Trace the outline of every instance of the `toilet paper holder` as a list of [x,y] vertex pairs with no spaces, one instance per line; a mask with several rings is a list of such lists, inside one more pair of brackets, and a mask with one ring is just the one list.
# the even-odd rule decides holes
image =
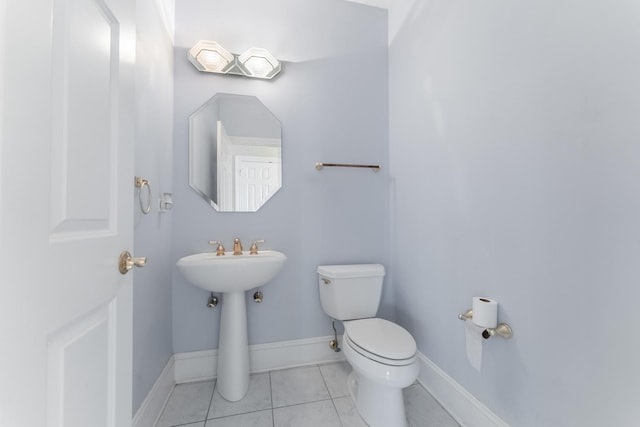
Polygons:
[[[482,333],[483,338],[486,339],[496,335],[500,336],[506,339],[510,339],[513,335],[512,328],[507,324],[503,323],[498,325],[494,328],[489,328],[485,329]],[[473,309],[468,309],[464,314],[458,314],[458,319],[465,321],[473,319]]]

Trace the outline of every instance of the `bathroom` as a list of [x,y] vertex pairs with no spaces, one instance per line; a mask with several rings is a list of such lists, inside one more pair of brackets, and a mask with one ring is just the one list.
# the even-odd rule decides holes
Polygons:
[[[185,282],[174,266],[179,257],[214,249],[207,241],[265,240],[264,247],[280,250],[290,257],[280,276],[264,287],[262,304],[248,303],[249,343],[255,345],[313,339],[332,335],[331,322],[318,303],[316,267],[323,264],[377,262],[387,267],[380,317],[391,319],[411,332],[423,357],[424,384],[463,425],[558,426],[636,426],[640,421],[637,390],[640,374],[636,362],[640,344],[632,313],[640,296],[639,192],[630,190],[640,182],[640,126],[636,116],[640,113],[640,6],[631,1],[542,0],[535,3],[407,0],[368,2],[374,6],[341,0],[208,1],[194,0],[166,1],[138,0],[137,11],[135,174],[149,179],[154,199],[163,192],[173,193],[173,209],[162,213],[155,205],[149,215],[134,214],[134,255],[148,257],[149,265],[135,271],[133,291],[133,416],[139,411],[173,358],[204,355],[216,347],[219,310],[206,308],[207,293]],[[188,116],[217,92],[257,96],[283,124],[283,186],[269,202],[255,213],[221,213],[202,201],[188,186]],[[256,45],[267,48],[283,62],[283,73],[271,81],[198,73],[185,57],[188,49],[200,39],[216,40],[235,53]],[[463,324],[457,318],[478,294],[499,300],[499,320],[513,326],[513,339],[488,339],[483,348],[482,370],[474,371],[466,357]],[[380,172],[313,168],[320,161],[382,165]],[[11,214],[3,211],[2,253],[10,258],[9,244],[24,252],[30,242],[11,238],[8,226]],[[491,411],[495,419],[475,422],[476,403]],[[11,150],[3,135],[1,160],[5,171]],[[14,4],[0,6],[0,23],[7,23]],[[4,110],[0,130],[11,126]],[[8,194],[6,177],[2,175],[3,194]],[[0,85],[0,94],[10,92],[8,85]],[[3,393],[1,403],[12,401]]]

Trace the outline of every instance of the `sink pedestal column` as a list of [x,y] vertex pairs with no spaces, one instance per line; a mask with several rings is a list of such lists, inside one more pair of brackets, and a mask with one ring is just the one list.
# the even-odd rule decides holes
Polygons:
[[245,292],[224,292],[221,304],[221,314],[218,349],[217,378],[217,388],[221,396],[229,401],[238,401],[246,395],[249,385],[249,360],[247,326]]

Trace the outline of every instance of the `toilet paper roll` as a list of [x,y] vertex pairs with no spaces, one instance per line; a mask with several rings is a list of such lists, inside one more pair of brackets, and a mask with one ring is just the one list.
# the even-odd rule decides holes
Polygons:
[[481,371],[483,342],[482,332],[486,329],[484,327],[478,326],[469,321],[465,322],[465,331],[466,349],[467,357],[472,367],[479,372]]
[[486,328],[495,328],[497,325],[497,318],[498,302],[485,297],[474,297],[472,304],[473,315],[472,318],[474,324]]

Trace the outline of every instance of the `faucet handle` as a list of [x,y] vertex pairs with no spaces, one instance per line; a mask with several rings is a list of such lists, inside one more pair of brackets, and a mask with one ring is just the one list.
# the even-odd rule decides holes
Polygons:
[[250,248],[250,255],[254,255],[258,254],[258,248],[257,244],[259,243],[263,243],[266,241],[263,239],[259,240],[254,241]]
[[216,254],[217,256],[221,256],[225,255],[225,249],[221,241],[210,240],[208,243],[212,245],[218,244],[217,245]]

